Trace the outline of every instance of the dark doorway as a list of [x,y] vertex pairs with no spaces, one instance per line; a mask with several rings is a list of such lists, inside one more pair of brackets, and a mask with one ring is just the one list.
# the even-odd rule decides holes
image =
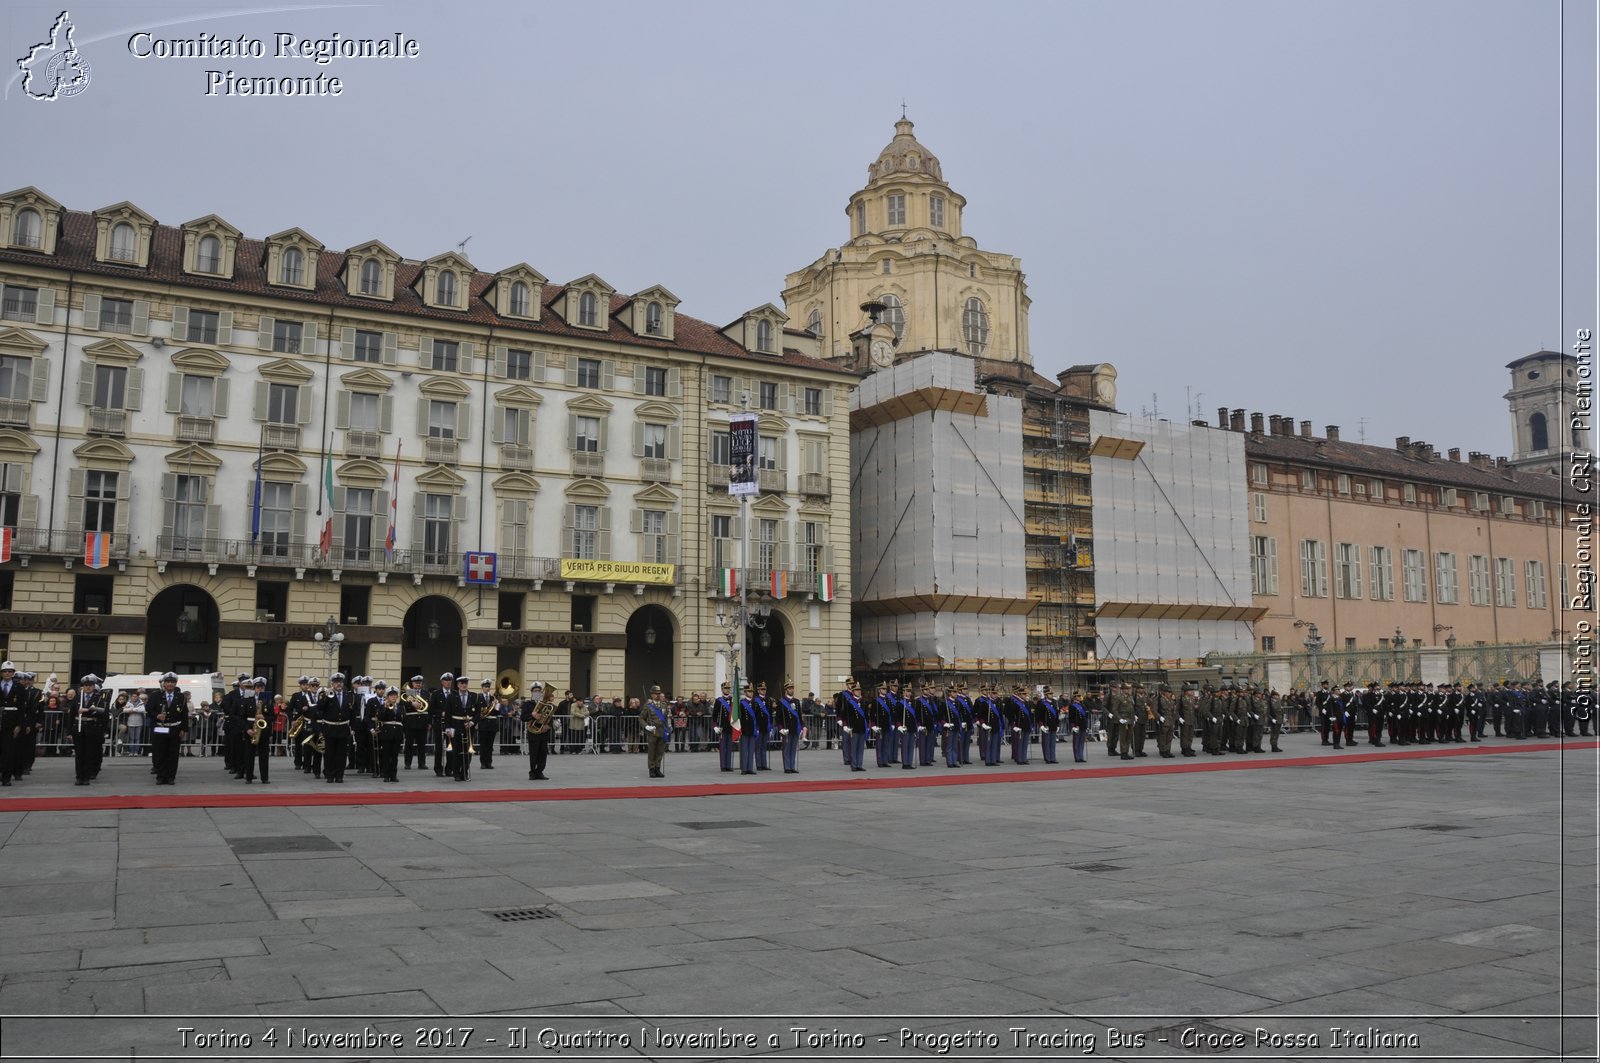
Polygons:
[[403,626],[402,673],[406,676],[421,674],[427,687],[436,687],[443,672],[459,673],[461,669],[463,620],[457,605],[449,599],[439,596],[426,596],[415,602],[406,613]]
[[[191,585],[178,585],[165,589],[153,599],[147,611],[144,665],[145,673],[172,670],[185,675],[218,671],[218,608],[208,592]],[[244,668],[245,662],[230,662],[230,668]]]
[[570,653],[568,688],[574,691],[577,696],[586,698],[596,692],[593,688],[593,681],[596,659],[596,651],[573,649]]
[[764,681],[767,685],[769,696],[781,694],[785,680],[790,677],[788,670],[788,652],[785,622],[779,614],[773,613],[766,617],[765,627],[758,629],[752,626],[747,633],[745,657],[749,680],[754,686]]
[[625,675],[626,696],[647,699],[652,686],[659,685],[666,694],[673,695],[679,693],[675,688],[675,674],[676,654],[672,615],[659,605],[646,605],[633,612],[626,626]]

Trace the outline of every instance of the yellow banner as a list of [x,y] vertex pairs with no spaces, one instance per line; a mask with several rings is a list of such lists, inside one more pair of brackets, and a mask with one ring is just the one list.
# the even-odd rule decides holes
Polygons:
[[608,561],[562,558],[560,564],[560,575],[561,579],[601,582],[632,583],[671,585],[675,580],[675,564],[665,564]]

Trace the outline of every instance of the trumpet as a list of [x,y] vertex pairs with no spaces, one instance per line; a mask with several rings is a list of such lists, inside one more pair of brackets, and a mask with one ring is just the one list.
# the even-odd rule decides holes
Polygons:
[[266,730],[268,726],[268,721],[262,717],[257,717],[254,721],[252,730],[249,736],[249,740],[252,745],[258,745],[263,734]]

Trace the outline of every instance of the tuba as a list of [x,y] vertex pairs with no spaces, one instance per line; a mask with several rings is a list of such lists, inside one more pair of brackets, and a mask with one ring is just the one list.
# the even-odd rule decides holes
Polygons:
[[542,699],[533,711],[528,720],[526,729],[529,736],[546,734],[549,730],[555,709],[554,688],[546,684]]
[[495,692],[500,696],[508,698],[516,698],[521,685],[521,678],[517,670],[508,668],[500,673],[496,685]]

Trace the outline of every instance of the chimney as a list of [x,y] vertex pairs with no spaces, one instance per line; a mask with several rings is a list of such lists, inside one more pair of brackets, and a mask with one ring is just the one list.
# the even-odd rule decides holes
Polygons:
[[1270,433],[1274,436],[1281,434],[1281,417],[1278,415],[1271,415],[1268,419],[1270,427]]
[[1412,456],[1418,460],[1427,461],[1432,454],[1432,447],[1427,443],[1423,441],[1416,441],[1411,444]]
[[1236,408],[1231,413],[1229,426],[1231,430],[1241,432],[1245,431],[1245,411],[1241,408]]
[[1335,425],[1328,425],[1325,429],[1325,434],[1328,441],[1333,442],[1339,441],[1339,426]]
[[1300,423],[1300,434],[1302,438],[1309,439],[1313,438],[1312,427],[1312,422],[1308,420],[1302,420]]
[[1459,463],[1461,460],[1461,452],[1459,448],[1449,448],[1448,455],[1450,461]]
[[1497,456],[1494,460],[1494,464],[1496,468],[1503,469],[1507,468],[1509,464],[1508,459],[1503,456]]
[[1258,435],[1263,434],[1264,430],[1264,415],[1258,412],[1250,414],[1251,432]]
[[1409,451],[1411,441],[1409,436],[1400,436],[1396,437],[1395,444],[1397,450],[1403,452]]
[[1469,462],[1473,467],[1481,469],[1488,469],[1490,464],[1489,456],[1487,453],[1474,451],[1469,453]]
[[1229,426],[1228,407],[1218,407],[1217,428],[1226,430]]

